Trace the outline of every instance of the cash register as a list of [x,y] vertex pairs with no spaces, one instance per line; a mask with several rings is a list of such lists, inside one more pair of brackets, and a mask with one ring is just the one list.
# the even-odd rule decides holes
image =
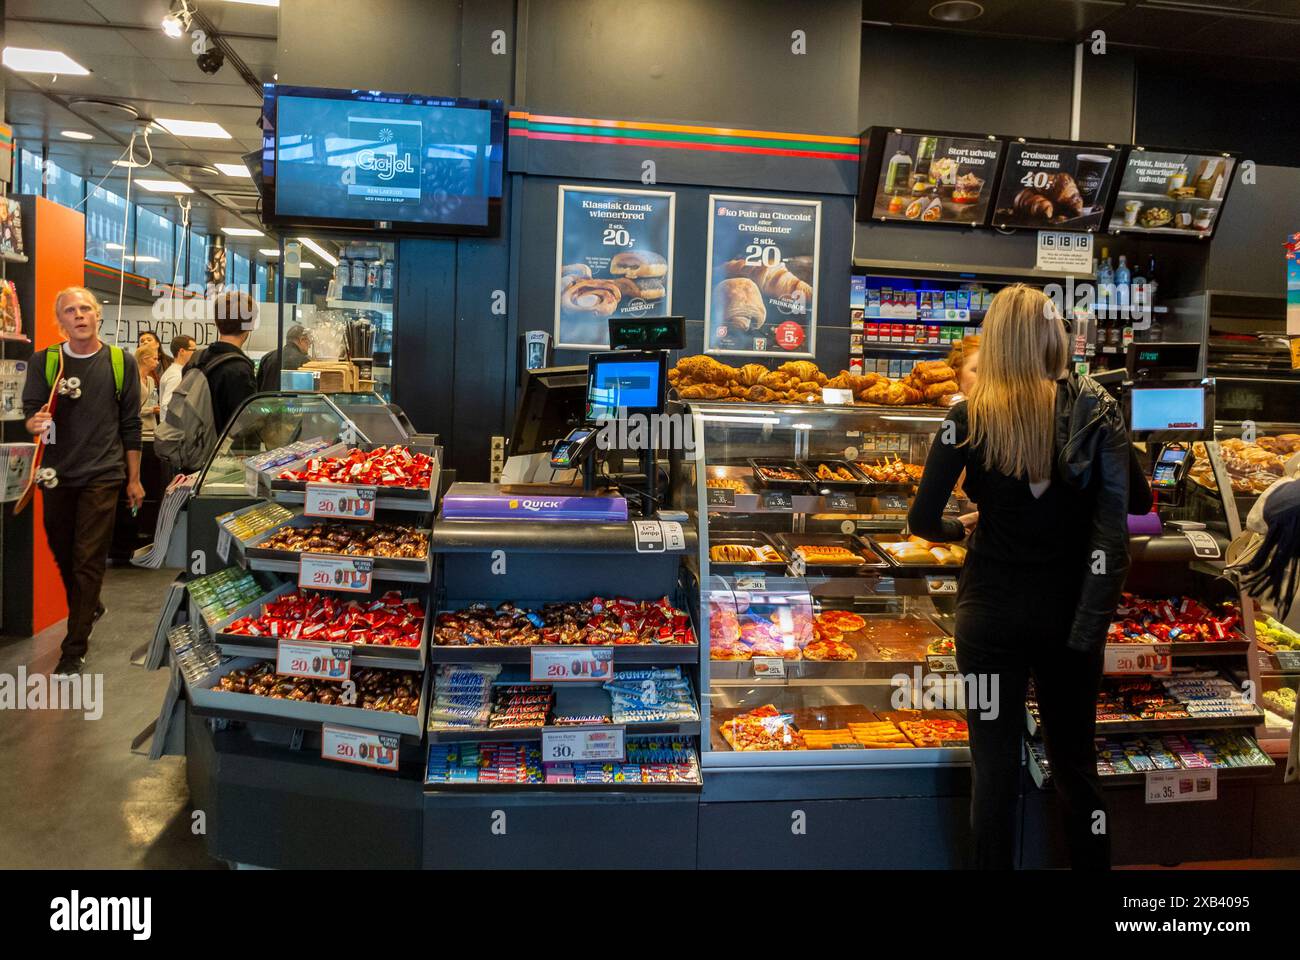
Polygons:
[[1131,439],[1135,442],[1145,442],[1150,456],[1148,478],[1158,505],[1178,506],[1183,503],[1186,477],[1193,460],[1193,442],[1213,439],[1214,379],[1179,380],[1175,379],[1126,384],[1125,398]]

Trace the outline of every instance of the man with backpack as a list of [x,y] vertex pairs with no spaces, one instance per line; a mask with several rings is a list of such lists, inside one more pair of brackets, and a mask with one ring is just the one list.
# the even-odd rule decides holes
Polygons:
[[[145,496],[139,477],[142,439],[140,379],[134,358],[120,347],[104,344],[99,337],[102,309],[93,292],[81,287],[70,287],[57,294],[53,309],[66,342],[35,353],[29,363],[22,397],[27,430],[34,436],[48,433],[42,466],[54,470],[54,480],[44,487],[44,529],[64,586],[68,609],[67,631],[54,677],[78,674],[85,660],[93,624],[104,613],[100,593],[112,539],[117,502],[125,481],[127,501],[137,510]],[[64,383],[70,388],[60,396],[51,416],[48,403],[58,381],[61,350]]]
[[218,340],[195,356],[186,366],[180,382],[173,390],[164,419],[155,431],[154,451],[163,463],[177,472],[190,473],[202,468],[230,420],[246,399],[257,392],[253,361],[241,349],[256,327],[257,305],[250,295],[228,290],[211,302],[212,319],[219,333]]

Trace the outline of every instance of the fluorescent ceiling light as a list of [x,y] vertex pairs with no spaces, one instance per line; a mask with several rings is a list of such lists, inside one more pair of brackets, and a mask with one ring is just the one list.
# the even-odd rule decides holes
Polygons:
[[337,258],[330,254],[320,245],[315,241],[307,237],[298,237],[297,239],[324,260],[332,266],[337,266],[338,262]]
[[227,2],[270,7],[278,7],[281,0],[227,0]]
[[182,193],[187,194],[193,192],[192,188],[176,180],[154,179],[147,179],[143,178],[134,180],[135,184],[153,192],[168,193]]
[[185,137],[215,139],[232,139],[231,135],[220,124],[213,122],[176,119],[156,118],[153,124],[179,138]]
[[213,165],[224,175],[230,177],[246,177],[251,178],[251,174],[248,169],[244,164],[216,163]]
[[55,75],[87,75],[91,72],[61,51],[9,46],[3,49],[3,65],[17,72],[28,72]]
[[142,255],[135,256],[130,256],[126,258],[136,263],[155,263],[160,262],[158,257]]
[[88,141],[94,139],[93,135],[82,131],[70,130],[63,130],[60,135],[71,140]]
[[129,159],[119,159],[112,162],[114,166],[126,168],[141,168],[146,166],[147,164],[137,161]]
[[303,269],[315,269],[316,265],[313,263],[304,261],[299,265]]
[[278,257],[280,254],[278,249],[272,248],[264,248],[257,251],[262,255],[268,257]]
[[246,237],[259,237],[264,236],[263,231],[251,228],[239,227],[223,227],[221,229],[223,233],[229,236]]
[[122,244],[117,243],[113,242],[105,243],[105,249],[110,250],[123,250],[124,248]]

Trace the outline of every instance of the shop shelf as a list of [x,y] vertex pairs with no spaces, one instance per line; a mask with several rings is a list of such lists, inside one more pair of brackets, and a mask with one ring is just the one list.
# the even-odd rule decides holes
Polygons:
[[[435,459],[429,487],[421,489],[376,486],[376,509],[413,511],[432,514],[435,509],[435,495],[439,488],[441,464]],[[272,499],[288,505],[302,505],[305,501],[306,482],[275,479],[271,475],[262,474],[270,489]],[[339,443],[318,452],[311,459],[345,456],[352,447],[348,444]],[[277,474],[286,470],[301,469],[308,460],[300,459],[275,468]],[[354,446],[367,452],[382,444],[361,443]]]
[[[1253,728],[1264,721],[1262,709],[1252,713],[1231,717],[1211,716],[1156,720],[1141,720],[1098,722],[1096,726],[1097,736],[1132,733],[1173,733],[1222,729]],[[1039,735],[1041,727],[1039,721],[1026,709],[1028,731],[1031,736]]]
[[[431,663],[468,663],[479,662],[502,663],[530,663],[533,649],[547,650],[564,649],[562,645],[516,646],[443,646],[430,643],[427,660]],[[613,646],[615,664],[698,664],[700,657],[699,644],[688,644],[642,644]]]
[[11,251],[0,251],[0,261],[15,263],[25,263],[29,262],[29,256]]
[[[267,539],[281,527],[277,527],[248,542],[234,540],[239,562],[249,569],[295,574],[299,572],[301,552],[275,550],[259,547],[259,543]],[[430,583],[432,572],[432,547],[422,559],[408,558],[378,557],[366,558],[374,561],[372,579],[376,581],[388,581],[422,583]],[[287,525],[298,527],[310,526],[319,521],[299,515],[294,517]]]
[[[542,554],[637,554],[633,522],[601,524],[528,521],[450,520],[439,518],[434,522],[430,549],[437,553],[479,553],[501,550],[509,552]],[[689,524],[682,524],[686,548],[676,555],[695,553],[697,547],[696,531]]]
[[550,726],[508,729],[480,729],[466,728],[444,729],[429,729],[427,733],[429,743],[484,742],[509,742],[539,740],[544,733],[563,732],[579,732],[586,729],[607,729],[611,726],[623,726],[626,736],[644,736],[667,735],[698,736],[701,731],[701,722],[695,721],[611,725],[607,724]]
[[[1218,780],[1245,780],[1263,778],[1276,769],[1276,764],[1270,763],[1244,767],[1216,767]],[[1045,758],[1040,758],[1034,748],[1026,750],[1028,771],[1035,784],[1041,789],[1048,789],[1051,783],[1051,770]],[[1104,787],[1142,786],[1146,781],[1146,772],[1133,772],[1121,774],[1102,774],[1099,780]],[[1191,768],[1184,772],[1194,773],[1203,768]],[[1264,749],[1264,744],[1260,742],[1260,748]]]
[[422,682],[421,699],[417,715],[413,716],[362,709],[358,707],[330,705],[213,690],[220,676],[233,670],[251,667],[259,661],[255,658],[237,658],[224,664],[222,670],[215,671],[198,684],[187,684],[188,697],[199,714],[236,719],[265,720],[298,727],[313,726],[326,723],[420,738],[425,725],[428,697],[427,677]]

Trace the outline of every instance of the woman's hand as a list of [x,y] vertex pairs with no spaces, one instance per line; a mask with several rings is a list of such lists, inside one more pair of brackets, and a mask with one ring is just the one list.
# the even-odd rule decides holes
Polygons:
[[965,530],[967,537],[973,532],[978,522],[980,512],[976,511],[961,515],[957,518]]

